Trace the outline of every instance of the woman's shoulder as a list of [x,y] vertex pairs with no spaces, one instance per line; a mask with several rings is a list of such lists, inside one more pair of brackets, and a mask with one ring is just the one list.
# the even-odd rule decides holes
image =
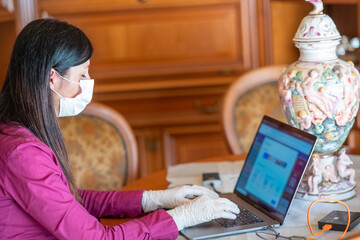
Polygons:
[[16,171],[20,168],[22,172],[26,172],[28,175],[49,172],[62,175],[61,173],[61,169],[57,161],[54,153],[47,145],[40,141],[37,137],[24,127],[15,123],[11,123],[7,124],[0,124],[0,190],[1,188],[2,177],[7,176],[9,171]]
[[26,128],[15,122],[11,122],[4,124],[0,124],[0,156],[2,152],[11,152],[15,149],[21,147],[32,146],[41,149],[46,152],[52,152],[48,147]]
[[47,169],[57,173],[61,174],[60,167],[55,154],[50,148],[27,129],[19,124],[15,123],[9,123],[8,125],[0,124],[0,169],[1,167],[0,174],[7,169],[21,168],[22,169],[29,167],[31,169],[36,169],[36,171],[32,171],[35,175],[37,171],[43,171]]
[[28,129],[18,123],[14,122],[9,122],[7,123],[0,123],[0,140],[3,139],[11,140],[28,141],[35,140],[36,138]]

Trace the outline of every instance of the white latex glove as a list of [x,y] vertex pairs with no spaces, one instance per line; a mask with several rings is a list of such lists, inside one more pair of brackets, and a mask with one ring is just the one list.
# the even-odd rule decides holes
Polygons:
[[187,227],[210,221],[214,219],[221,218],[235,219],[237,215],[240,211],[237,205],[232,202],[228,199],[224,198],[219,198],[215,199],[207,196],[201,196],[191,201],[184,205],[182,205],[171,210],[167,211],[170,216],[172,216],[177,226],[179,231]]
[[190,201],[190,199],[198,196],[205,195],[209,196],[213,198],[219,198],[218,194],[212,191],[205,187],[193,185],[194,186],[187,185],[183,185],[185,186],[180,186],[164,190],[154,191],[144,191],[142,199],[142,207],[144,212],[148,212],[156,210],[160,208],[167,208],[167,209],[176,207],[186,203]]

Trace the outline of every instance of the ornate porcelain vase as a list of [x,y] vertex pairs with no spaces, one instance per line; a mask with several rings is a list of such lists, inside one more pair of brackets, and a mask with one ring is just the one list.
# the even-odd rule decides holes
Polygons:
[[279,80],[279,93],[284,114],[289,124],[315,135],[318,139],[313,156],[298,192],[297,197],[309,200],[330,196],[342,200],[355,196],[355,183],[354,179],[355,171],[349,166],[352,162],[341,147],[353,126],[359,106],[359,74],[353,64],[339,59],[336,54],[336,48],[340,41],[341,37],[334,23],[330,17],[323,13],[323,5],[321,0],[304,0],[313,4],[315,8],[302,21],[293,40],[300,53],[299,59],[285,69]]

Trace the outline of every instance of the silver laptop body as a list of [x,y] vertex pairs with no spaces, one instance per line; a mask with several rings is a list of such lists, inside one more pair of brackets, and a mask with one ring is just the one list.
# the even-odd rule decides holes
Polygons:
[[225,227],[215,220],[195,226],[183,229],[180,233],[188,239],[204,239],[225,236],[263,229],[268,226],[279,227],[283,222],[287,213],[313,151],[317,138],[312,135],[264,115],[255,137],[240,174],[233,193],[224,194],[220,195],[229,199],[238,205],[240,209],[245,208],[263,221],[259,222],[231,227]]

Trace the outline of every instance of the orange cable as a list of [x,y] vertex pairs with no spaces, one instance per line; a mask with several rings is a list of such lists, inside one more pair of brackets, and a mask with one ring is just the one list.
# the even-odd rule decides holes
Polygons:
[[[350,223],[350,211],[348,207],[345,203],[341,201],[336,199],[326,198],[321,198],[323,199],[318,199],[312,202],[309,207],[308,209],[307,216],[308,225],[310,229],[312,235],[319,235],[325,231],[326,231],[330,230],[332,226],[329,224],[325,224],[322,229],[319,233],[314,233],[311,226],[310,221],[310,211],[313,204],[320,201],[334,201],[340,203],[346,207],[348,215],[348,220],[346,228],[342,235],[337,239],[340,240],[346,233],[349,227]],[[312,238],[308,238],[306,239],[310,239]]]

